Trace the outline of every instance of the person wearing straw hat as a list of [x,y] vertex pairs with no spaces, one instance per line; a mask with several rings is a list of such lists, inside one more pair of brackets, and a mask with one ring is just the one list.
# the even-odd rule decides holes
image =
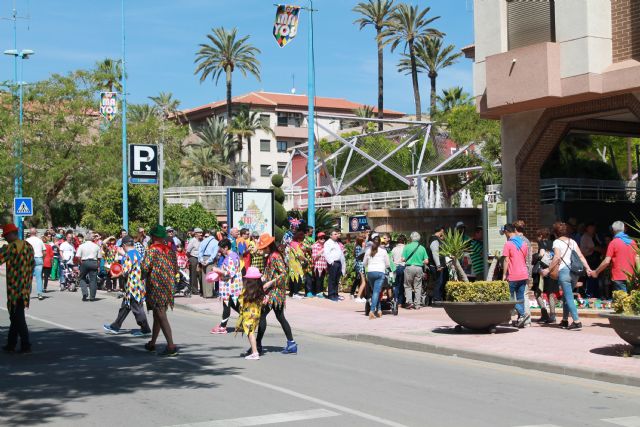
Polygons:
[[25,317],[24,310],[29,307],[33,272],[35,268],[34,252],[32,247],[28,242],[18,239],[18,228],[13,224],[7,224],[2,227],[3,236],[8,243],[0,249],[0,265],[6,262],[7,306],[10,318],[10,325],[7,343],[2,349],[7,352],[15,352],[19,336],[21,343],[20,353],[31,353],[31,344],[29,338],[29,333]]
[[147,309],[153,312],[152,340],[145,344],[145,350],[155,352],[156,341],[161,329],[168,345],[160,355],[171,357],[178,355],[178,349],[173,340],[171,327],[168,320],[167,310],[170,306],[173,310],[174,303],[173,294],[173,287],[178,270],[176,253],[166,244],[167,234],[165,227],[156,224],[150,231],[152,243],[141,265],[143,274],[147,274],[147,284],[146,288],[147,294]]
[[264,288],[267,294],[266,302],[262,309],[257,339],[257,345],[259,353],[262,353],[262,339],[266,330],[267,325],[266,318],[270,311],[274,312],[287,338],[287,343],[282,352],[284,354],[297,354],[298,347],[296,342],[294,341],[290,326],[284,314],[287,290],[287,268],[284,259],[275,242],[275,238],[267,233],[263,233],[260,237],[257,246],[258,250],[262,250],[267,256],[264,272]]

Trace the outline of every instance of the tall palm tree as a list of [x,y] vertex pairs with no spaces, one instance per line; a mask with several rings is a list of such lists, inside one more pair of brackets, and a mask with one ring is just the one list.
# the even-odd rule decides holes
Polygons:
[[428,26],[433,22],[439,18],[439,16],[428,18],[426,16],[430,10],[429,6],[422,10],[417,6],[413,6],[402,3],[397,6],[394,11],[387,27],[379,36],[384,45],[390,45],[392,53],[400,44],[404,44],[404,52],[408,54],[410,65],[416,109],[416,116],[417,120],[421,120],[422,116],[415,48],[418,41],[425,37],[442,37],[443,33],[436,29]]
[[[353,11],[362,15],[361,18],[356,19],[355,23],[360,25],[360,30],[370,25],[374,27],[376,31],[376,38],[378,53],[378,119],[384,119],[384,46],[380,37],[384,28],[388,26],[390,18],[395,9],[394,0],[368,0],[358,3],[353,9]],[[383,131],[383,124],[381,121],[378,125],[378,131]]]
[[96,63],[91,79],[96,86],[101,90],[106,91],[122,92],[122,64],[121,60],[114,60],[110,58],[105,58],[105,59]]
[[[364,105],[354,110],[355,116],[359,118],[366,118],[366,119],[374,117],[374,107],[372,106]],[[369,122],[365,120],[357,120],[356,123],[362,127],[362,134],[368,133],[369,129]]]
[[[232,138],[227,129],[222,118],[208,118],[204,126],[194,133],[200,140],[197,145],[205,148],[209,148],[215,153],[219,155],[223,163],[230,166],[232,170],[236,161],[237,149],[237,145],[233,142]],[[222,186],[226,184],[226,176],[221,175]]]
[[158,111],[155,106],[147,104],[130,104],[128,112],[128,119],[133,122],[137,122],[142,123],[158,117]]
[[462,87],[457,86],[442,90],[442,96],[437,96],[437,100],[439,104],[439,109],[443,112],[447,112],[456,107],[464,105],[471,105],[472,101],[468,93],[464,92]]
[[181,170],[184,176],[189,182],[196,183],[206,186],[215,186],[219,185],[218,178],[221,176],[229,177],[233,176],[232,168],[222,160],[220,156],[213,151],[210,147],[197,146],[191,148],[188,152],[186,157],[182,161],[181,166]]
[[[416,63],[418,71],[427,73],[430,80],[431,90],[430,106],[432,115],[436,113],[437,90],[436,82],[439,72],[443,69],[452,65],[462,56],[462,52],[452,53],[455,49],[455,45],[448,45],[444,47],[441,37],[426,37],[418,41],[415,47],[416,59]],[[406,55],[400,62],[399,67],[399,71],[405,71],[409,72],[411,69],[411,60]]]
[[156,96],[152,96],[148,97],[154,104],[156,108],[161,114],[163,119],[168,119],[169,117],[177,112],[180,104],[180,101],[174,98],[172,93],[168,92],[161,92]]
[[249,106],[243,106],[237,115],[233,119],[229,128],[229,133],[236,136],[238,140],[238,163],[240,163],[240,157],[242,150],[243,143],[246,137],[247,143],[247,172],[249,185],[251,184],[252,172],[252,156],[251,137],[255,135],[256,131],[261,130],[271,135],[275,134],[268,124],[264,124],[260,118],[260,113],[257,111],[251,111]]
[[204,82],[210,75],[217,85],[221,75],[224,73],[226,77],[226,97],[227,123],[231,123],[232,113],[232,73],[238,69],[245,77],[250,73],[260,81],[260,63],[256,56],[262,52],[248,42],[250,36],[239,38],[237,32],[237,27],[229,31],[222,27],[212,29],[212,33],[207,35],[210,43],[201,43],[194,62],[197,64],[194,74],[200,74],[200,82]]

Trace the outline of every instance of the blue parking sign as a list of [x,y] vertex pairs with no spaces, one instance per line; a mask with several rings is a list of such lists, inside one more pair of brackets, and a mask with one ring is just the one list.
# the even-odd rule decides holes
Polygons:
[[18,198],[14,198],[14,216],[33,216],[33,199],[30,197],[20,197]]

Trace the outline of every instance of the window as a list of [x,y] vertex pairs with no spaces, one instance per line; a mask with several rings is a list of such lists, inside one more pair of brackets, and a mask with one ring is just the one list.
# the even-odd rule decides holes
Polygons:
[[280,153],[286,153],[288,148],[288,144],[287,141],[277,141],[277,152]]
[[303,117],[301,113],[291,113],[280,112],[278,115],[278,126],[289,127],[302,127]]
[[278,162],[277,164],[278,174],[283,175],[284,175],[285,170],[287,165],[287,162]]
[[270,116],[267,114],[262,114],[261,113],[260,118],[261,125],[266,127],[270,126]]
[[272,173],[270,165],[260,165],[260,176],[263,177],[267,177],[271,176]]
[[271,141],[269,140],[260,140],[260,151],[263,152],[270,152],[270,145]]
[[515,0],[507,0],[507,18],[508,46],[509,50],[534,44],[545,42],[555,42],[555,15],[554,0],[539,0],[535,1]]

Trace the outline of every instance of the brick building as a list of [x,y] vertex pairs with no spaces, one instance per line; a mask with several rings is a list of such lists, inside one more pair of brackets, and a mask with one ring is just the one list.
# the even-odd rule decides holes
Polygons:
[[640,137],[640,0],[474,0],[475,44],[464,49],[466,56],[474,60],[474,94],[480,114],[484,117],[501,121],[503,154],[503,195],[513,201],[514,215],[527,221],[529,234],[540,225],[540,168],[568,132]]

